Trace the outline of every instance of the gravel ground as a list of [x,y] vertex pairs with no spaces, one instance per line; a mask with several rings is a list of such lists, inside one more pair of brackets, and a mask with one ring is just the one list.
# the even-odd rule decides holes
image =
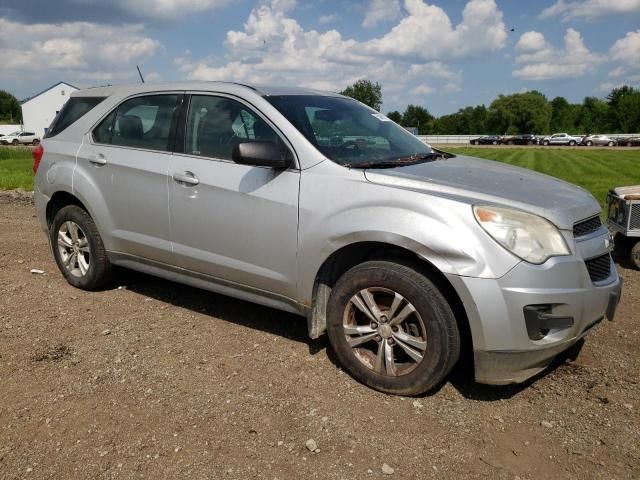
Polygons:
[[[640,478],[640,360],[638,314],[640,272],[618,267],[627,287],[615,321],[597,326],[576,358],[559,360],[553,368],[526,384],[513,387],[491,387],[474,384],[463,367],[438,391],[420,399],[385,396],[356,383],[336,366],[325,339],[308,341],[303,318],[124,270],[113,289],[90,294],[68,286],[56,268],[28,200],[0,196],[0,478],[67,478],[90,479],[165,478],[213,479],[380,478],[503,478],[507,479],[570,478]],[[30,274],[32,268],[43,269],[45,274]]]

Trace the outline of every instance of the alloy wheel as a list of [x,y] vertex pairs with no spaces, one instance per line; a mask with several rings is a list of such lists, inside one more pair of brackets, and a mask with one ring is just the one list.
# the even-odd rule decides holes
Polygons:
[[71,221],[66,221],[60,227],[58,231],[57,242],[58,250],[63,264],[70,274],[78,278],[82,277],[88,272],[90,265],[90,248],[87,236],[75,222]]
[[426,326],[416,309],[406,298],[392,290],[380,287],[370,287],[360,291],[351,298],[345,309],[343,317],[343,326],[345,337],[354,355],[363,365],[379,374],[394,377],[408,374],[422,362],[427,348]]

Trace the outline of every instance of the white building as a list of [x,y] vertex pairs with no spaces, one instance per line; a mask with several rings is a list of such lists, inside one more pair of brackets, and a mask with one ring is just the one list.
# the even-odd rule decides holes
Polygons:
[[22,102],[23,131],[33,132],[40,137],[44,135],[56,115],[67,101],[72,93],[79,89],[74,86],[61,81],[45,90]]

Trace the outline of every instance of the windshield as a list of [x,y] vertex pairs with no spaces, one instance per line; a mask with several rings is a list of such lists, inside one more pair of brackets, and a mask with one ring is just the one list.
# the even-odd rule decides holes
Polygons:
[[353,100],[345,98],[315,95],[284,95],[264,97],[277,109],[324,155],[335,162],[347,166],[365,166],[370,167],[414,163],[433,157],[435,153],[430,147],[380,113]]

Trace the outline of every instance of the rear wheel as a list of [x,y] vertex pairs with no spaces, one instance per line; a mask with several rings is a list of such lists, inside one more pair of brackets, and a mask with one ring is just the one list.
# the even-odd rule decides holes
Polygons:
[[544,141],[543,144],[544,146],[548,146],[549,145],[549,141]]
[[576,144],[576,142],[572,140],[572,141],[569,142],[569,146],[575,146]]
[[635,245],[631,248],[630,255],[630,259],[631,263],[636,269],[640,270],[640,241],[636,241]]
[[586,144],[588,146],[592,146],[593,144],[593,142],[591,141],[587,141]]
[[455,364],[460,354],[460,337],[455,318],[450,306],[438,288],[426,277],[407,266],[385,261],[369,261],[355,267],[345,273],[333,289],[328,306],[328,333],[331,344],[340,363],[350,375],[366,385],[384,392],[401,395],[416,395],[432,389],[440,383]]
[[19,145],[19,141],[16,139],[15,138],[12,142],[12,145],[15,146]]
[[608,146],[611,147],[615,146],[614,145],[614,143],[615,142],[612,141],[608,142]]
[[86,211],[74,204],[63,208],[56,214],[50,228],[50,239],[55,259],[59,269],[69,284],[84,290],[93,290],[101,288],[111,280],[112,269],[96,225]]

